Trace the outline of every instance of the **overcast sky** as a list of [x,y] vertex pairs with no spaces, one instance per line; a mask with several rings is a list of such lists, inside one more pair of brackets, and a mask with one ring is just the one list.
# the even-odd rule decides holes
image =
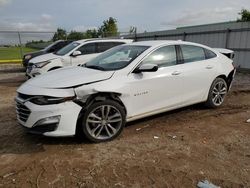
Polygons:
[[204,1],[198,0],[117,0],[0,0],[0,30],[21,30],[44,31],[53,31],[58,27],[64,28],[69,31],[71,30],[84,31],[90,28],[95,28],[101,25],[103,20],[107,19],[109,17],[113,17],[117,19],[120,31],[127,31],[130,26],[137,26],[139,31],[148,31],[161,30],[173,28],[180,26],[193,25],[227,21],[234,20],[238,17],[237,13],[244,7],[245,8],[250,9],[250,0],[208,0]]

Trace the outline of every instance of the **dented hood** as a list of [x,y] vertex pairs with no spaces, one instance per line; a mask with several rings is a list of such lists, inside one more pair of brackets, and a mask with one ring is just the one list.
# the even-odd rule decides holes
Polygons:
[[115,71],[103,71],[82,67],[76,66],[78,67],[71,67],[55,70],[34,78],[27,81],[25,84],[32,86],[34,86],[44,88],[52,88],[56,89],[65,88],[71,88],[86,84],[102,81],[111,78],[114,72]]

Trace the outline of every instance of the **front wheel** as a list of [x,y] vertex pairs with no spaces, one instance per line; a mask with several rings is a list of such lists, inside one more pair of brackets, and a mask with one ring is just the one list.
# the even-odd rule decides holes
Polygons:
[[223,103],[228,90],[228,87],[226,81],[222,78],[216,78],[213,82],[210,89],[208,96],[208,98],[205,104],[207,105],[205,106],[212,108],[216,108],[222,105]]
[[106,101],[97,102],[91,105],[85,112],[83,116],[82,127],[82,131],[87,138],[88,139],[93,142],[100,142],[109,141],[115,138],[121,133],[123,128],[125,124],[125,112],[122,106],[118,103],[114,101],[110,100],[106,100]]

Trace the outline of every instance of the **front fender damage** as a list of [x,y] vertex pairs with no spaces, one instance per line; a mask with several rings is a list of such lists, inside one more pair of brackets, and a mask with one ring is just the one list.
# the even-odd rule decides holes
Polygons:
[[78,101],[80,105],[86,108],[94,102],[97,101],[103,101],[109,99],[114,100],[118,102],[124,106],[124,104],[121,99],[121,95],[123,94],[113,91],[104,89],[100,89],[94,88],[89,85],[85,85],[87,86],[83,86],[80,88],[76,88],[75,91],[77,98]]

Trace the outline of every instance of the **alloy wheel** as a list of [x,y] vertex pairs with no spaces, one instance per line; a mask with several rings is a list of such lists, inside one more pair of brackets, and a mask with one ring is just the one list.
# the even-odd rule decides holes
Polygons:
[[212,93],[212,99],[213,103],[217,106],[219,106],[223,103],[225,96],[227,92],[227,87],[225,82],[221,81],[217,82],[214,86]]
[[106,140],[112,138],[120,129],[122,125],[122,116],[120,112],[115,106],[109,105],[101,105],[91,111],[88,115],[86,121],[86,127],[89,134],[94,138],[100,140]]

